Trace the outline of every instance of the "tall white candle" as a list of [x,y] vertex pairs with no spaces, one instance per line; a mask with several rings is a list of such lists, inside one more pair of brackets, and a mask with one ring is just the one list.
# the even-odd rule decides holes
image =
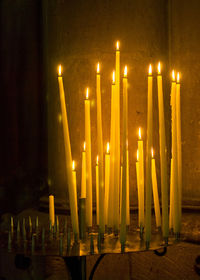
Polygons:
[[143,141],[141,138],[141,128],[139,128],[139,132],[138,147],[138,182],[138,186],[139,204],[138,202],[139,210],[139,227],[142,229],[144,226],[144,166],[143,149]]
[[109,197],[110,181],[110,158],[109,143],[107,143],[107,150],[105,156],[105,223],[107,226],[108,218],[108,209]]
[[86,142],[84,142],[84,149],[82,153],[82,170],[81,185],[81,198],[86,198]]
[[167,171],[167,152],[166,145],[165,126],[164,107],[163,94],[162,83],[161,66],[159,62],[158,65],[158,73],[157,77],[158,95],[158,101],[159,121],[159,133],[160,153],[160,158],[161,178],[161,188],[162,208],[162,230],[164,239],[166,240],[168,239],[169,231],[169,227],[168,206],[168,192]]
[[91,156],[91,132],[90,113],[90,104],[89,95],[89,91],[88,87],[86,91],[85,108],[85,131],[86,151],[86,196],[87,194],[86,203],[86,224],[88,227],[92,227],[92,175]]
[[96,222],[98,226],[99,224],[99,158],[97,154],[96,165]]

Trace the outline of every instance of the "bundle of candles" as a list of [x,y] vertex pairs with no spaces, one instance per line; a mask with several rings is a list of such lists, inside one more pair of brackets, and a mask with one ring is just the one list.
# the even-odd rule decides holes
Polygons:
[[[181,219],[182,158],[181,153],[181,125],[180,102],[180,92],[179,73],[177,73],[177,79],[175,79],[175,71],[172,72],[171,99],[172,126],[172,152],[170,178],[170,212],[168,200],[169,187],[167,165],[167,155],[165,129],[165,121],[161,66],[159,61],[157,72],[158,103],[159,125],[159,141],[161,193],[161,212],[158,191],[156,171],[156,165],[152,147],[153,141],[153,133],[152,129],[153,123],[153,82],[152,67],[150,64],[148,73],[147,112],[147,133],[146,156],[146,180],[144,180],[144,158],[142,137],[140,127],[139,133],[136,168],[138,197],[138,224],[141,234],[144,230],[146,243],[148,247],[152,236],[151,234],[152,189],[153,195],[156,223],[157,227],[162,228],[162,232],[163,240],[168,243],[169,229],[173,229],[176,237],[180,235]],[[107,145],[107,151],[104,158],[102,123],[101,92],[101,82],[100,67],[97,63],[96,82],[97,120],[97,134],[98,152],[96,168],[96,220],[102,238],[105,232],[105,226],[110,229],[116,234],[120,233],[120,241],[123,246],[126,242],[126,233],[127,227],[130,223],[129,186],[129,161],[128,138],[128,90],[127,65],[124,69],[124,73],[122,81],[123,85],[123,112],[122,121],[123,125],[122,154],[123,161],[120,169],[120,81],[121,77],[120,72],[120,57],[119,42],[116,43],[116,64],[111,89],[111,108],[110,141]],[[72,157],[66,105],[61,65],[58,66],[58,79],[62,116],[68,185],[71,219],[73,231],[77,239],[82,236],[85,229],[81,228],[84,222],[80,220],[85,218],[85,223],[87,228],[91,228],[93,223],[92,206],[92,174],[91,151],[91,133],[89,89],[86,90],[85,109],[85,136],[84,149],[82,153],[82,162],[81,195],[82,205],[79,210],[83,212],[78,220],[77,187],[75,165]],[[50,220],[53,227],[54,224],[54,195],[49,195]]]

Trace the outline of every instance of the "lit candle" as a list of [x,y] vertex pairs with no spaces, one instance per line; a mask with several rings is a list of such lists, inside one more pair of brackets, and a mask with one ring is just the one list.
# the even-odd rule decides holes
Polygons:
[[110,157],[109,142],[107,144],[107,150],[105,156],[105,223],[107,226],[108,218],[108,210],[109,194],[110,177]]
[[99,62],[97,66],[96,83],[97,105],[97,139],[98,145],[99,165],[99,226],[100,232],[102,235],[105,231],[105,227],[104,210],[105,212],[104,203],[105,194],[104,183],[104,178],[103,159],[103,145],[102,126],[102,121],[101,102],[101,97],[100,78],[100,69]]
[[54,201],[54,197],[53,195],[49,195],[49,220],[51,224],[51,226],[54,226],[55,222],[55,214]]
[[139,132],[138,134],[139,138],[138,143],[138,180],[139,178],[138,185],[139,205],[139,226],[141,230],[143,229],[144,225],[144,166],[143,149],[143,142],[141,138],[141,128],[139,128]]
[[89,90],[88,87],[86,91],[85,108],[85,131],[86,151],[86,193],[87,197],[86,202],[86,224],[88,227],[92,227],[92,175],[91,156],[91,132],[90,113],[90,100],[88,99],[89,97]]
[[173,229],[174,225],[174,183],[173,179],[174,181],[173,174],[173,159],[171,158],[170,176],[170,206],[169,221],[169,228],[172,229]]
[[73,229],[75,236],[75,240],[79,239],[78,238],[79,232],[78,215],[77,200],[77,189],[76,174],[75,165],[75,161],[73,161],[72,164],[72,175],[73,191],[73,202],[74,202],[71,209],[71,217],[74,216],[75,216],[75,220],[74,224],[72,224]]
[[151,236],[151,223],[152,193],[152,189],[151,168],[151,150],[152,144],[153,130],[152,132],[153,126],[153,105],[152,92],[153,86],[152,67],[150,63],[149,67],[148,78],[148,87],[147,108],[147,138],[146,159],[146,210],[145,223],[146,227],[145,234],[145,238],[147,246],[148,247],[150,242]]
[[115,83],[115,73],[114,71],[112,77],[111,96],[111,119],[110,138],[110,183],[109,194],[108,215],[108,219],[107,226],[109,227],[113,227],[114,222],[114,212],[113,208],[114,202],[114,183],[115,183],[114,179],[115,175],[114,171],[115,161],[115,117],[116,119],[115,110],[115,88],[116,90]]
[[122,195],[121,214],[121,218],[120,237],[120,241],[123,245],[126,241],[126,224],[127,204],[127,148],[128,128],[127,130],[128,122],[127,124],[128,116],[128,102],[127,83],[127,67],[126,65],[124,70],[123,85],[123,160],[122,179]]
[[171,94],[171,103],[172,123],[172,151],[173,167],[171,176],[173,176],[172,182],[173,184],[172,189],[174,193],[174,198],[173,215],[172,213],[173,219],[173,224],[174,232],[177,236],[178,235],[180,231],[179,214],[179,203],[178,184],[178,177],[177,158],[177,131],[176,112],[176,88],[175,73],[176,72],[172,71],[172,75]]
[[99,158],[97,154],[96,165],[96,220],[98,226],[99,224]]
[[82,153],[82,170],[81,185],[81,198],[86,198],[86,142],[84,142],[84,149]]
[[60,96],[61,108],[62,113],[63,129],[64,138],[65,154],[67,173],[68,183],[69,197],[71,214],[72,224],[73,230],[77,232],[78,224],[78,212],[74,212],[74,204],[77,203],[77,199],[75,200],[74,192],[74,188],[72,180],[72,168],[71,170],[72,165],[72,161],[71,148],[69,132],[67,114],[66,108],[65,97],[63,82],[62,75],[62,70],[61,65],[59,65],[58,70],[58,80]]
[[119,196],[120,176],[120,58],[119,41],[117,41],[116,46],[116,79],[115,100],[115,105],[116,103],[115,112],[115,120],[116,124],[115,131],[115,158],[114,181],[115,179],[114,188],[114,206],[113,204],[114,210],[114,221],[113,219],[114,225],[114,231],[118,233],[119,225]]
[[182,149],[181,130],[181,112],[180,93],[180,75],[181,74],[177,73],[176,96],[176,112],[177,130],[177,155],[178,173],[178,184],[179,202],[179,231],[181,228],[181,224],[182,206]]
[[158,95],[158,101],[159,121],[159,133],[160,153],[160,159],[161,179],[161,188],[162,208],[162,230],[164,239],[167,241],[169,233],[169,229],[168,204],[168,192],[167,171],[167,151],[166,146],[165,127],[164,106],[163,96],[162,81],[161,69],[161,65],[162,64],[158,63],[158,73],[157,77]]
[[152,157],[151,162],[152,170],[151,168],[152,174],[152,184],[153,190],[154,206],[155,211],[156,225],[157,227],[161,227],[161,219],[160,208],[158,192],[157,179],[156,173],[156,169],[155,160],[153,152],[153,147],[152,149]]

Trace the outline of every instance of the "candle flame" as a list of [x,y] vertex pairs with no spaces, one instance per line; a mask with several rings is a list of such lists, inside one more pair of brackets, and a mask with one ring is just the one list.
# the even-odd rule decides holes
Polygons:
[[97,73],[100,73],[100,66],[98,61],[97,68]]
[[73,159],[72,164],[72,170],[75,171],[75,161]]
[[158,74],[161,74],[161,63],[159,61],[158,66]]
[[89,97],[89,88],[87,88],[86,91],[86,99],[90,98]]
[[99,160],[99,156],[97,155],[96,161],[96,165],[98,165]]
[[175,72],[176,71],[172,70],[172,81],[175,81]]
[[137,148],[137,162],[139,159],[139,150]]
[[86,142],[84,140],[84,143],[83,148],[85,152],[86,150]]
[[178,71],[177,76],[177,83],[179,83],[180,79],[180,75]]
[[150,63],[149,68],[149,75],[152,75],[152,65]]
[[119,41],[117,41],[116,44],[116,50],[119,50]]
[[110,147],[109,146],[109,142],[107,142],[107,153],[109,153]]
[[152,147],[151,149],[152,159],[154,156],[154,151]]
[[138,135],[140,140],[141,140],[141,128],[139,127]]
[[58,75],[61,76],[62,74],[62,68],[61,63],[58,67]]
[[115,82],[115,71],[113,71],[112,79],[113,85]]
[[127,66],[125,66],[124,71],[124,77],[127,77]]

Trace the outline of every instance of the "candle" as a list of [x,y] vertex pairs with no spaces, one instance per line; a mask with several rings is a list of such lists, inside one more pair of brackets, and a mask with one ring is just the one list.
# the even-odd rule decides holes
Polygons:
[[153,102],[152,96],[153,82],[152,71],[152,67],[150,63],[149,67],[148,80],[148,87],[147,108],[147,136],[146,157],[146,207],[145,226],[146,224],[145,238],[147,246],[148,248],[151,237],[151,218],[152,198],[152,189],[151,168],[151,150],[152,144],[153,130],[152,132],[153,126],[153,107],[152,100]]
[[84,142],[84,149],[82,153],[82,170],[81,185],[81,198],[86,198],[86,142]]
[[117,41],[116,46],[116,79],[115,100],[115,105],[116,103],[115,110],[115,123],[116,121],[115,130],[115,155],[114,182],[114,205],[113,203],[114,213],[115,213],[113,218],[115,219],[113,220],[114,226],[114,230],[117,234],[119,227],[119,196],[120,176],[120,56],[119,45],[119,41]]
[[153,147],[152,150],[152,157],[151,162],[152,170],[151,168],[152,176],[152,184],[153,190],[154,206],[155,211],[156,225],[157,227],[161,227],[161,219],[160,208],[158,192],[157,182],[156,169],[155,160],[153,152]]
[[107,223],[108,227],[113,227],[114,221],[113,223],[114,217],[114,212],[113,208],[114,200],[114,179],[115,175],[114,171],[115,159],[115,117],[116,119],[115,112],[115,72],[113,71],[112,79],[111,94],[111,119],[110,138],[110,184],[109,195],[108,214],[108,221]]
[[174,216],[174,183],[173,179],[174,181],[173,174],[173,159],[171,158],[170,176],[170,207],[169,222],[169,228],[172,229],[173,229],[174,225],[174,220],[173,222]]
[[74,188],[72,180],[72,168],[71,170],[72,162],[71,147],[70,140],[68,124],[67,114],[66,109],[65,96],[63,82],[61,65],[59,65],[58,70],[58,80],[60,96],[61,108],[62,114],[63,128],[64,140],[66,165],[67,171],[68,185],[69,195],[70,207],[72,223],[73,230],[77,231],[78,227],[78,212],[74,212],[75,208],[74,207],[75,204],[77,204],[77,200],[75,196],[74,195]]
[[177,158],[177,131],[176,112],[176,87],[175,74],[173,70],[172,72],[172,76],[171,95],[171,102],[172,122],[172,151],[173,167],[171,176],[173,176],[172,182],[173,182],[172,190],[174,191],[174,198],[173,215],[172,213],[173,219],[173,224],[174,232],[177,236],[179,234],[180,230],[179,225],[180,227],[179,218],[179,203],[178,184],[178,177]]
[[53,195],[49,195],[49,220],[52,226],[54,226],[55,222],[55,214],[54,201],[54,197]]
[[97,225],[99,225],[99,159],[97,154],[96,165],[96,217]]
[[180,75],[181,74],[177,73],[176,96],[176,112],[177,130],[177,155],[178,173],[178,184],[179,202],[179,231],[181,227],[182,203],[182,149],[181,130],[181,113],[180,94]]
[[139,151],[137,148],[137,154],[136,169],[136,176],[137,182],[138,198],[138,224],[141,229],[142,229],[143,225],[142,227],[142,219],[141,204],[141,193],[140,182],[139,167]]
[[120,241],[123,245],[126,241],[126,224],[127,204],[127,151],[128,125],[128,121],[127,123],[128,117],[128,102],[127,83],[127,67],[126,65],[124,70],[123,85],[123,160],[122,179],[122,195],[121,214],[121,218],[120,237]]
[[107,150],[105,156],[105,222],[106,226],[108,222],[108,210],[109,194],[110,178],[110,156],[109,141],[107,144]]
[[92,175],[91,156],[91,133],[90,114],[90,100],[88,99],[89,97],[89,90],[88,87],[86,91],[85,108],[85,130],[86,150],[86,193],[87,197],[86,202],[86,224],[88,227],[92,227]]
[[78,215],[77,200],[77,189],[76,174],[75,165],[75,161],[73,161],[72,164],[72,175],[73,191],[73,200],[74,202],[71,209],[71,218],[74,214],[75,217],[74,222],[74,224],[72,224],[74,235],[75,233],[75,240],[79,239],[78,238],[79,232]]
[[169,229],[168,204],[168,192],[167,171],[167,154],[166,145],[165,128],[164,107],[163,94],[162,83],[161,66],[159,62],[158,64],[158,72],[157,79],[158,93],[158,97],[159,129],[159,133],[160,153],[160,159],[161,179],[161,188],[162,208],[162,230],[164,239],[167,241],[169,233]]
[[139,202],[138,200],[139,208],[139,226],[141,230],[143,229],[144,225],[144,167],[143,150],[143,142],[141,139],[141,128],[139,128],[139,134],[138,132],[139,137],[138,144],[138,181],[138,188]]
[[97,105],[97,140],[98,144],[99,164],[99,225],[100,233],[104,235],[105,229],[104,210],[105,210],[104,205],[105,192],[104,185],[104,179],[103,160],[103,145],[102,126],[102,122],[101,103],[101,97],[100,78],[100,69],[99,62],[97,66],[96,83]]
[[127,205],[126,210],[127,210],[126,213],[126,225],[130,225],[130,201],[129,186],[129,152],[127,148],[127,171],[126,169],[127,175],[126,174],[127,178],[127,181],[126,186],[127,190],[127,194],[126,207]]

